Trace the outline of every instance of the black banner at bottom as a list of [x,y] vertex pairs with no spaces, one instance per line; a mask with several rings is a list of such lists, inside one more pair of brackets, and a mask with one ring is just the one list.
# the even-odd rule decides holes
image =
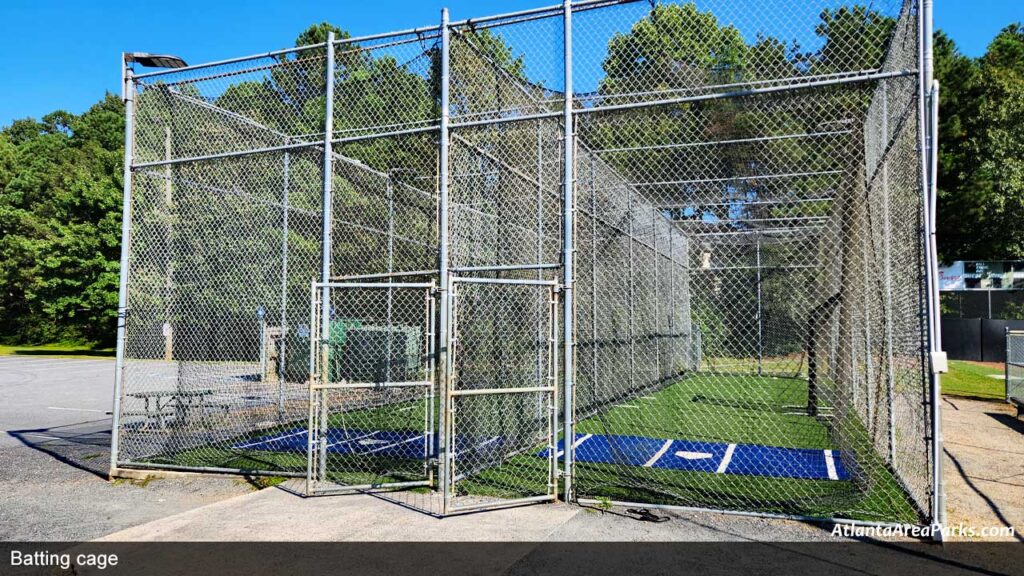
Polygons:
[[839,575],[848,574],[925,574],[932,576],[951,574],[1024,574],[1024,545],[1019,543],[989,544],[952,543],[944,545],[913,542],[890,543],[874,542],[812,543],[716,542],[706,543],[407,543],[98,543],[1,543],[0,574],[24,575],[201,575],[318,574],[386,576],[410,574],[473,576],[489,574],[528,575],[542,574],[577,575],[697,574],[703,576],[719,574]]

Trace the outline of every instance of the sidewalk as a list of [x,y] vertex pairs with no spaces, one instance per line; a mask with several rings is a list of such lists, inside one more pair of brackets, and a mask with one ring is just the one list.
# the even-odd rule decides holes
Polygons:
[[[389,576],[397,573],[534,575],[542,573],[576,574],[693,573],[705,575],[734,573],[787,574],[834,574],[925,573],[935,576],[958,574],[974,569],[980,574],[1011,573],[1020,563],[1002,550],[913,542],[856,542],[824,547],[821,542],[836,541],[827,527],[792,521],[732,516],[713,513],[655,511],[671,518],[663,523],[642,522],[627,516],[621,508],[605,512],[559,504],[544,504],[438,519],[365,494],[304,499],[277,487],[242,496],[115,533],[87,545],[91,550],[119,550],[127,567],[163,569],[173,564],[176,575],[221,572],[233,574],[326,572]],[[131,546],[120,542],[142,540],[154,542],[183,541],[208,542],[190,547]],[[253,549],[232,547],[230,541],[268,541]],[[270,541],[305,542],[290,547]],[[432,546],[423,542],[456,542]],[[386,548],[372,542],[392,542]]]
[[[945,453],[944,470],[947,526],[962,525],[975,528],[1009,526],[1016,527],[1017,537],[985,538],[984,541],[1005,540],[1024,542],[1024,467],[1024,419],[1015,419],[1015,409],[1008,404],[947,396],[943,400],[943,436]],[[952,540],[980,541],[981,538],[960,537]]]
[[654,511],[672,520],[662,523],[643,522],[630,517],[622,510],[604,511],[560,504],[541,504],[441,518],[433,517],[376,497],[364,494],[303,498],[281,488],[273,488],[234,498],[110,534],[99,541],[421,541],[513,542],[572,541],[731,541],[758,540],[809,541],[834,540],[827,526],[788,521],[732,516],[711,513]]

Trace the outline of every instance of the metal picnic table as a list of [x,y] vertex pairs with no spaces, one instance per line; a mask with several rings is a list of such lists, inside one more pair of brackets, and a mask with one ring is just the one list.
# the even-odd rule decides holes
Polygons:
[[201,408],[207,405],[206,398],[212,395],[213,391],[209,389],[198,389],[196,390],[172,390],[142,391],[129,393],[128,396],[144,400],[144,410],[139,415],[145,416],[148,420],[157,423],[161,429],[166,427],[166,417],[172,414],[167,411],[172,408],[176,423],[187,421],[192,411],[197,408]]

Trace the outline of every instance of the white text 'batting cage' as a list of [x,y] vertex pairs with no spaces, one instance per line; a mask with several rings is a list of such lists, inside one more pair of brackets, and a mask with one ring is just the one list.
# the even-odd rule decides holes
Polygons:
[[597,0],[462,21],[378,35],[343,39],[325,31],[324,43],[183,68],[124,73],[127,110],[126,201],[113,467],[293,476],[305,494],[370,491],[438,515],[539,501],[622,502],[801,517],[935,524],[942,520],[935,374],[943,364],[935,321],[934,184],[935,93],[931,78],[931,8],[928,0],[703,0],[653,3]]

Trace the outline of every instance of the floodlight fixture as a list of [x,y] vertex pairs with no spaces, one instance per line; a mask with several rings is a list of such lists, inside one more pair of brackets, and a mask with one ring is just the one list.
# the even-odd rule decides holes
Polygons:
[[182,68],[188,65],[182,58],[172,55],[161,55],[142,52],[125,53],[125,63],[137,63],[144,67],[151,68]]

